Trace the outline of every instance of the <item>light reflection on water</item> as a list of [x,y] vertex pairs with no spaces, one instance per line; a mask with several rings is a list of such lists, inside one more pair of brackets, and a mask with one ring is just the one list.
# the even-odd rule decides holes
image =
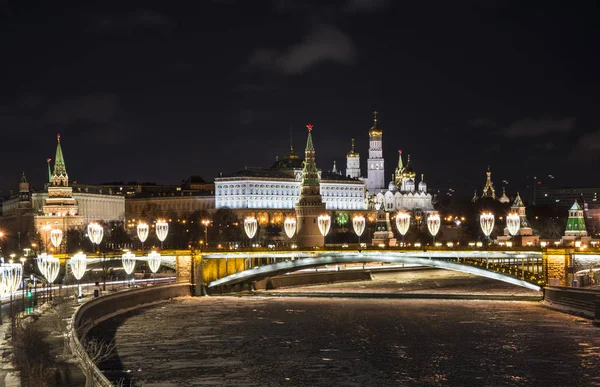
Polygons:
[[119,358],[102,366],[113,379],[122,374],[114,368],[130,370],[135,380],[146,380],[146,385],[181,385],[204,384],[213,385],[304,386],[473,385],[592,385],[600,383],[600,332],[589,321],[549,310],[536,303],[516,302],[409,300],[250,298],[205,297],[177,300],[166,308],[154,307],[102,325],[98,329],[107,337],[114,331]]

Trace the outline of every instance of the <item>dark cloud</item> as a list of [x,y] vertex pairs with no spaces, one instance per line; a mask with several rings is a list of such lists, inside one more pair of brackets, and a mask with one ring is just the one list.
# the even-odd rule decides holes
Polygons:
[[332,62],[347,65],[354,64],[356,59],[356,50],[355,46],[349,37],[335,26],[323,24],[314,27],[303,41],[290,47],[286,50],[281,52],[263,49],[255,51],[251,56],[248,62],[249,66],[258,67],[267,70],[271,70],[288,75],[301,74],[306,72],[318,65],[327,62]]
[[586,134],[579,138],[576,143],[574,147],[571,155],[573,159],[578,160],[584,160],[597,159],[600,151],[600,130]]
[[530,119],[525,119],[514,122],[501,130],[506,137],[512,138],[517,137],[533,137],[551,133],[562,133],[571,131],[575,126],[576,118],[567,118],[557,119],[549,117],[550,118]]
[[66,99],[53,104],[48,107],[43,117],[46,122],[59,124],[65,126],[79,120],[85,120],[95,122],[110,122],[116,117],[118,99],[115,94],[91,94],[93,95]]
[[169,28],[175,26],[175,22],[167,16],[153,10],[145,9],[140,9],[126,14],[110,14],[108,13],[96,15],[92,24],[93,29],[102,32],[130,32],[137,29],[154,28]]
[[345,10],[351,12],[361,12],[366,11],[370,12],[388,7],[390,4],[390,0],[349,0],[346,5]]

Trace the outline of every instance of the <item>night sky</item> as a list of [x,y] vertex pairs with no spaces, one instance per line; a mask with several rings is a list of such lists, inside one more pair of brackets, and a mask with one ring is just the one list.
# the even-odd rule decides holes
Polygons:
[[364,174],[373,109],[379,111],[384,137],[387,182],[396,165],[398,148],[410,155],[417,174],[424,173],[430,188],[454,188],[467,195],[483,187],[488,163],[498,192],[504,179],[509,192],[526,189],[527,177],[535,175],[547,186],[598,186],[597,169],[600,152],[598,22],[598,6],[593,2],[529,2],[517,1],[413,2],[350,0],[322,5],[320,1],[198,1],[195,7],[184,8],[185,2],[145,1],[99,2],[49,2],[6,0],[0,4],[0,129],[2,133],[0,187],[4,196],[18,184],[22,169],[36,187],[44,183],[47,156],[54,158],[56,134],[60,133],[70,179],[83,183],[136,180],[175,184],[193,174],[209,179],[250,166],[267,166],[288,151],[291,127],[296,153],[303,153],[307,123],[312,121],[318,168],[331,169],[334,159],[343,170],[351,138],[355,136]]

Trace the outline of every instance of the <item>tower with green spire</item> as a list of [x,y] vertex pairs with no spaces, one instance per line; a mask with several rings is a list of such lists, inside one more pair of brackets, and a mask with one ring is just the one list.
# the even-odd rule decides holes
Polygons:
[[[45,239],[43,240],[48,240],[48,227],[61,229],[65,234],[70,228],[83,228],[84,217],[79,214],[79,207],[76,200],[73,197],[72,187],[70,187],[60,140],[60,135],[57,135],[57,144],[55,158],[54,170],[50,174],[50,159],[47,159],[49,176],[48,195],[42,208],[43,215],[35,215],[34,220],[36,229]],[[48,250],[50,246],[44,246]],[[62,241],[66,241],[65,237]]]
[[51,185],[56,186],[68,186],[68,176],[65,163],[61,145],[60,140],[60,133],[57,136],[57,146],[56,150],[55,159],[54,169],[51,180]]
[[326,207],[322,200],[320,192],[320,180],[318,171],[316,165],[314,148],[311,134],[313,126],[310,124],[307,125],[308,133],[305,151],[305,158],[303,166],[300,197],[298,202],[295,207],[297,219],[297,243],[298,247],[319,247],[324,245],[324,237],[320,232],[318,226],[318,217],[326,213]]
[[584,213],[582,208],[576,200],[572,206],[569,211],[569,215],[565,232],[565,236],[583,237],[587,235],[587,231],[585,226]]

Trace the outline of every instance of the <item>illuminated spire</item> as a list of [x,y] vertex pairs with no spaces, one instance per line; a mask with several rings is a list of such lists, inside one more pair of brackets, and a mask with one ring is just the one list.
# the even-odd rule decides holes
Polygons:
[[316,165],[315,156],[315,150],[313,144],[311,132],[312,132],[313,125],[309,123],[306,125],[308,132],[307,141],[305,151],[305,158],[302,175],[302,186],[315,186],[319,187],[319,180],[318,173]]
[[333,173],[337,174],[338,172],[336,166],[336,161],[334,160],[333,164],[332,173]]
[[347,153],[347,157],[359,157],[359,152],[358,154],[355,150],[355,140],[353,137],[351,140],[351,151]]
[[60,141],[60,134],[58,134],[57,137],[57,145],[55,157],[54,174],[54,175],[59,176],[64,175],[62,176],[67,176],[66,168]]
[[369,133],[370,136],[381,136],[382,134],[382,130],[380,127],[378,116],[378,112],[374,110],[373,115],[373,126],[370,128]]
[[486,183],[483,190],[482,197],[491,197],[492,199],[496,199],[495,190],[493,186],[493,184],[491,180],[491,172],[490,167],[488,164],[488,169],[486,173],[487,178],[486,179]]
[[398,158],[398,164],[397,171],[403,172],[402,171],[404,168],[402,158],[402,149],[398,150],[399,157]]

